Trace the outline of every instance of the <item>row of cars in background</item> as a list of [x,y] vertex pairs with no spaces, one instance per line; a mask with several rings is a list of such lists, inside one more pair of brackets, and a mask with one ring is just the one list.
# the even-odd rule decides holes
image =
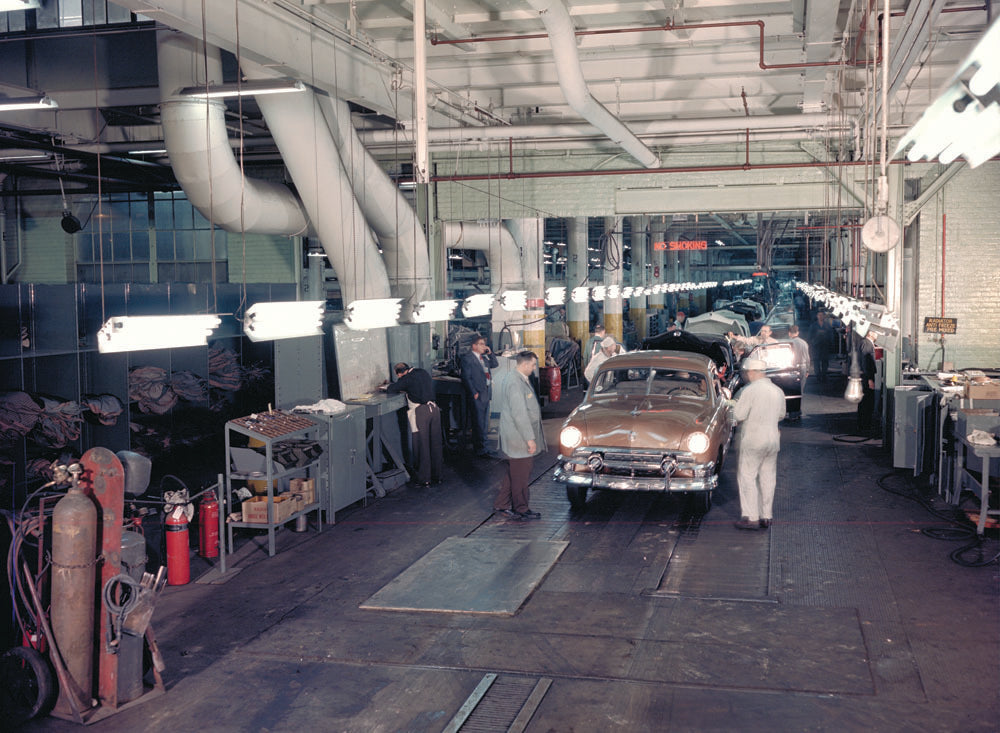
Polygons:
[[758,358],[767,365],[766,374],[785,391],[786,400],[802,396],[801,370],[788,337],[788,327],[794,324],[794,309],[779,305],[765,318],[762,310],[753,309],[756,325],[769,325],[777,342],[756,345],[740,355],[726,334],[730,332],[749,337],[751,326],[743,314],[726,307],[688,320],[686,330],[673,330],[647,338],[638,351],[612,357],[601,365],[580,405],[566,419],[559,435],[560,453],[554,478],[566,486],[567,496],[574,511],[584,508],[588,490],[649,491],[687,495],[698,513],[708,512],[733,433],[730,401],[744,384],[738,365],[743,358]]

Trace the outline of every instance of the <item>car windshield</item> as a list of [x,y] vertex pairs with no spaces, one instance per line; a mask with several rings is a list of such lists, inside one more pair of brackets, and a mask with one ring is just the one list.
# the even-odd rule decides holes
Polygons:
[[665,368],[617,368],[602,371],[596,376],[592,389],[592,394],[595,398],[602,397],[650,396],[675,397],[704,400],[708,399],[707,380],[703,373]]

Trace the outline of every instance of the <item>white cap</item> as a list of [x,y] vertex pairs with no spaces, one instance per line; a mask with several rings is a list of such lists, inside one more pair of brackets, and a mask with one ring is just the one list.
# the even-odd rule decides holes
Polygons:
[[766,363],[759,359],[752,358],[744,361],[741,365],[741,369],[745,371],[764,371],[766,368]]
[[601,342],[601,346],[604,348],[614,348],[617,344],[616,340],[610,336],[606,336]]

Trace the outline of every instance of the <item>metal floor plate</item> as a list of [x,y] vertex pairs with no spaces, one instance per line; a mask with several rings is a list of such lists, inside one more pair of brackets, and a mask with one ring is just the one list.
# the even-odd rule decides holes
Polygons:
[[750,600],[776,602],[775,598],[769,595],[771,532],[780,531],[776,526],[768,531],[736,531],[730,521],[711,521],[707,519],[682,531],[669,560],[662,580],[654,595],[725,600]]
[[443,541],[363,603],[361,609],[452,612],[513,615],[544,578],[567,546],[569,542],[480,537],[452,537]]

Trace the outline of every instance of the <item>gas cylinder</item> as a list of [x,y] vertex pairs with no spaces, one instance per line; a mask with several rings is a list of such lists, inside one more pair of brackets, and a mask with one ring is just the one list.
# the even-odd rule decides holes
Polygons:
[[214,493],[210,491],[204,495],[199,505],[198,519],[199,529],[199,554],[205,558],[213,558],[218,556],[219,538],[219,503]]
[[184,585],[190,581],[190,551],[188,522],[183,505],[176,505],[166,517],[166,545],[168,580],[168,585]]
[[[52,632],[68,672],[89,700],[93,687],[93,664],[95,625],[95,607],[98,603],[96,587],[97,523],[97,509],[92,499],[79,488],[75,479],[73,485],[53,509],[52,536],[51,610]],[[71,705],[61,692],[56,709],[71,712]]]

